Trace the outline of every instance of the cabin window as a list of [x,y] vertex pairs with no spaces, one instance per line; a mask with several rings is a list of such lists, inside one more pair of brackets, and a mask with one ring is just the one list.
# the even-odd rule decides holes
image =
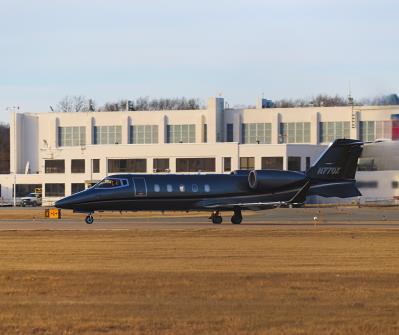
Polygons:
[[185,192],[185,186],[183,185],[179,185],[179,188],[180,192]]
[[127,186],[128,184],[127,180],[122,179],[110,178],[106,178],[98,183],[96,186],[96,188],[104,188],[102,189],[114,188],[123,186]]
[[154,184],[154,192],[160,192],[160,185],[158,184]]
[[173,188],[171,184],[167,184],[167,192],[172,192],[173,190]]
[[198,185],[197,184],[193,184],[192,187],[192,192],[196,193],[197,191],[198,193]]
[[205,184],[204,187],[204,191],[206,192],[210,192],[210,185],[209,184]]

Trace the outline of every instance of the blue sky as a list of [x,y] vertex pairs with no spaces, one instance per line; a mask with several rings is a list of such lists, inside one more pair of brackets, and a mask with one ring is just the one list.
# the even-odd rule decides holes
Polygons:
[[199,1],[181,0],[113,1],[41,0],[0,0],[0,120],[8,122],[7,106],[19,105],[24,112],[47,111],[66,95],[83,95],[94,98],[97,103],[141,96],[164,97],[186,96],[203,99],[223,93],[229,104],[253,104],[262,93],[270,99],[306,97],[321,93],[346,95],[351,80],[353,95],[358,98],[399,91],[399,54],[398,27],[399,0],[371,0],[279,0],[203,0]]

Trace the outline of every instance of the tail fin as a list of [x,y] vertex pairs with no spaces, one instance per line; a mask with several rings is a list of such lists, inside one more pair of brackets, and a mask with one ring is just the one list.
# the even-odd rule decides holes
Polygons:
[[354,179],[357,167],[358,159],[362,151],[363,146],[363,142],[351,139],[338,139],[331,143],[331,144],[318,160],[307,172],[307,176],[312,179],[328,180],[347,179]]

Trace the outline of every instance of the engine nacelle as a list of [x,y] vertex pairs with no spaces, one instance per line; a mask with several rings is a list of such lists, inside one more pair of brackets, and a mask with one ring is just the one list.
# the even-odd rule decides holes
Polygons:
[[305,180],[306,176],[302,173],[293,171],[271,170],[252,170],[248,176],[248,182],[251,189],[259,191],[266,191],[278,189],[283,188],[290,185],[298,183]]

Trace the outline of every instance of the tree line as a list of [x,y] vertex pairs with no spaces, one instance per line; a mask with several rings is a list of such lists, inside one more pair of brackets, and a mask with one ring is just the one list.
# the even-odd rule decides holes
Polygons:
[[320,94],[312,98],[306,99],[285,99],[277,100],[273,102],[273,107],[278,108],[306,107],[329,107],[348,106],[352,105],[361,106],[365,105],[374,106],[395,105],[399,105],[399,98],[397,94],[382,95],[372,98],[367,98],[359,100],[355,100],[349,97],[343,97],[338,95],[332,96],[325,94]]
[[[126,111],[148,111],[171,110],[196,110],[206,108],[198,98],[187,98],[183,97],[169,98],[160,98],[140,97],[136,99],[122,99],[118,101],[111,102],[107,102],[99,107],[94,100],[80,95],[76,96],[66,96],[57,104],[55,109],[50,106],[51,110],[61,112],[83,112],[96,111],[103,112]],[[354,105],[359,106],[368,105],[372,106],[399,105],[399,98],[397,94],[393,94],[377,96],[373,98],[368,98],[357,100],[347,97],[336,95],[319,94],[311,98],[289,99],[280,99],[272,102],[271,108],[316,107],[333,107]],[[252,108],[255,106],[241,106],[240,107]]]
[[140,97],[132,100],[124,99],[112,102],[107,102],[103,105],[97,107],[94,99],[90,99],[80,95],[78,96],[66,96],[57,104],[56,109],[50,107],[53,111],[64,112],[76,112],[103,111],[107,112],[120,111],[147,111],[170,110],[198,110],[204,107],[198,98],[187,98],[183,97],[179,98],[160,98]]

